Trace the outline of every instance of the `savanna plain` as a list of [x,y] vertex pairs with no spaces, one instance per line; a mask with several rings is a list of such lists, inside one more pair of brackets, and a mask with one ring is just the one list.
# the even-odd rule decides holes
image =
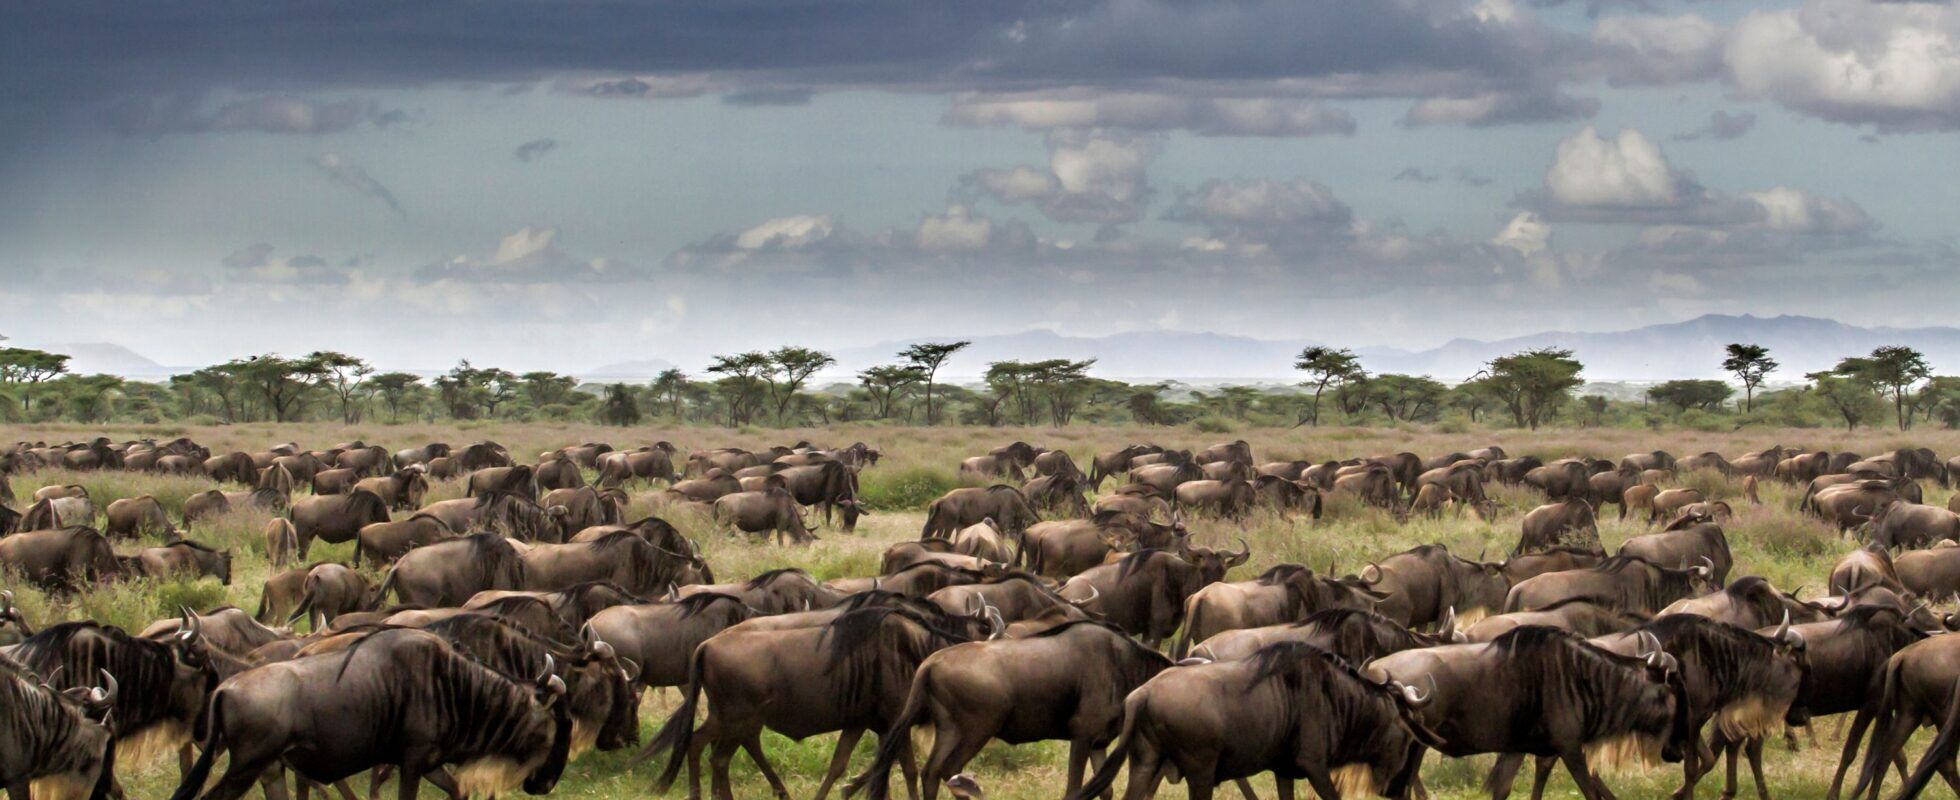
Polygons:
[[[1137,441],[1197,450],[1221,440],[1245,439],[1259,462],[1299,459],[1323,460],[1411,451],[1426,458],[1496,444],[1512,455],[1609,457],[1661,449],[1683,456],[1711,450],[1732,456],[1777,445],[1878,455],[1903,446],[1930,447],[1943,457],[1960,452],[1960,430],[1932,429],[1908,431],[1751,428],[1734,432],[1601,429],[1478,429],[1450,433],[1426,428],[1246,428],[1219,435],[1175,427],[1012,428],[843,426],[784,430],[592,426],[574,424],[342,425],[269,423],[222,426],[0,426],[0,442],[190,437],[215,452],[258,451],[288,440],[313,449],[355,439],[396,449],[437,441],[460,445],[488,439],[501,443],[523,464],[544,451],[591,440],[626,450],[662,439],[688,450],[731,446],[758,449],[805,440],[829,448],[864,441],[884,456],[860,475],[860,498],[868,513],[852,534],[821,526],[816,543],[789,547],[718,529],[702,514],[655,509],[650,498],[658,487],[635,485],[627,520],[658,513],[699,544],[720,580],[728,581],[782,567],[801,567],[819,580],[877,574],[881,554],[890,544],[918,538],[927,502],[962,483],[958,461],[1017,439],[1070,452],[1077,464]],[[1407,519],[1336,496],[1319,520],[1260,511],[1243,522],[1211,518],[1186,519],[1199,544],[1229,548],[1243,536],[1253,555],[1226,580],[1246,580],[1277,564],[1291,562],[1351,574],[1380,558],[1420,544],[1439,543],[1466,557],[1500,558],[1516,544],[1521,516],[1545,500],[1535,489],[1491,485],[1496,512],[1487,518],[1453,513]],[[269,512],[243,508],[197,524],[191,538],[234,553],[233,582],[131,580],[58,599],[10,578],[2,578],[33,626],[88,618],[136,631],[187,606],[257,608],[261,583],[272,573],[261,534]],[[1741,485],[1711,471],[1675,476],[1672,482],[1733,503],[1737,515],[1724,525],[1737,565],[1730,578],[1759,574],[1785,590],[1821,595],[1831,564],[1859,543],[1795,509],[1801,487],[1765,480],[1758,506],[1741,498]],[[995,742],[968,769],[990,798],[1056,798],[1063,792],[1066,743],[1056,742],[1011,747]],[[87,487],[98,509],[123,496],[155,495],[176,519],[186,497],[213,487],[207,480],[110,471],[43,471],[13,476],[14,508],[25,508],[40,485],[76,483]],[[1824,717],[1793,752],[1782,740],[1771,741],[1767,764],[1773,796],[1789,800],[1823,797],[1841,748],[1841,721]],[[646,797],[662,761],[639,764],[629,750],[589,753],[569,767],[553,795],[574,798]],[[770,732],[764,745],[796,798],[811,796],[827,762],[835,737],[826,735],[795,742]],[[1424,783],[1441,798],[1477,798],[1493,758],[1447,759],[1430,753],[1424,764]],[[1610,771],[1604,779],[1622,798],[1666,797],[1681,781],[1677,765],[1659,765]],[[177,787],[178,767],[174,756],[119,768],[133,798],[165,798]],[[1644,519],[1619,520],[1610,507],[1600,515],[1600,538],[1609,552],[1625,539],[1651,530]],[[640,711],[643,742],[679,702],[672,690],[649,694]],[[735,796],[767,798],[770,791],[745,756],[735,759]],[[314,544],[310,561],[351,560],[353,544]],[[463,496],[460,480],[435,483],[427,502]],[[1579,796],[1562,769],[1550,788],[1556,798]],[[852,775],[869,762],[873,737],[865,737],[852,763]],[[1950,491],[1927,482],[1925,503],[1944,507]],[[1720,769],[1702,779],[1700,796],[1721,793]],[[1252,782],[1263,797],[1273,797],[1269,778]],[[1907,752],[1916,756],[1928,735],[1923,734]],[[1744,772],[1742,793],[1757,791]]]

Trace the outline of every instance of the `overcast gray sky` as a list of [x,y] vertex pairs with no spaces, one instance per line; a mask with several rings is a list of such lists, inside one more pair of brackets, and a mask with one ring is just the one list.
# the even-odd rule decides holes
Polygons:
[[195,364],[257,352],[341,348],[396,367],[440,367],[457,359],[572,372],[631,357],[694,363],[708,353],[794,342],[828,347],[1047,328],[1078,335],[1161,328],[1410,347],[1555,329],[1606,330],[1718,312],[1815,314],[1867,325],[1951,324],[1955,300],[1960,8],[1939,2],[1560,0],[1078,0],[777,0],[342,2],[298,12],[231,0],[143,4],[73,0],[14,9],[0,35],[0,297],[10,312],[0,332],[24,341],[114,341],[168,364]]

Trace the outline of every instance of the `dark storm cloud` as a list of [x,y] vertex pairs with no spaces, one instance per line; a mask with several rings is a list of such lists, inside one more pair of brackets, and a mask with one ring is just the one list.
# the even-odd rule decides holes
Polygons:
[[1210,82],[1295,80],[1286,92],[1328,96],[1426,95],[1511,90],[1532,84],[1542,67],[1584,41],[1516,17],[1492,18],[1454,0],[1379,0],[1363,3],[1302,3],[1278,0],[1207,4],[1162,0],[1001,0],[979,3],[944,0],[841,0],[822,4],[787,0],[674,0],[670,2],[455,0],[408,4],[366,0],[296,15],[227,0],[148,4],[78,0],[13,9],[7,28],[15,33],[0,50],[0,74],[28,99],[145,97],[218,88],[263,92],[406,86],[438,81],[519,82],[582,74],[593,77],[590,94],[644,97],[660,88],[649,76],[700,73],[738,74],[762,83],[791,74],[799,85],[998,90],[1126,83],[1164,79]]

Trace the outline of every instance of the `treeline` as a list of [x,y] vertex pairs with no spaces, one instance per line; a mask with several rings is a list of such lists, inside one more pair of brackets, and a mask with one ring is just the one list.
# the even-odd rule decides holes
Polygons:
[[1529,350],[1494,359],[1468,381],[1451,386],[1426,376],[1368,373],[1350,350],[1308,347],[1295,362],[1305,379],[1295,385],[1194,388],[1172,382],[1137,384],[1092,377],[1093,359],[992,362],[978,383],[947,383],[938,373],[968,341],[909,346],[889,364],[864,369],[853,382],[815,382],[836,360],[823,351],[793,346],[716,357],[699,376],[671,368],[646,384],[582,384],[573,376],[547,371],[519,373],[462,362],[432,379],[406,372],[380,372],[361,358],[327,350],[292,358],[271,354],[230,361],[156,383],[68,373],[67,356],[22,348],[0,348],[0,421],[34,423],[333,421],[345,423],[458,420],[585,421],[624,426],[646,423],[780,427],[874,421],[903,425],[1044,425],[1097,424],[1190,425],[1218,431],[1244,426],[1429,424],[1448,428],[1473,426],[1687,427],[1715,430],[1753,425],[1793,427],[1896,425],[1902,429],[1926,420],[1960,428],[1960,377],[1935,376],[1922,354],[1905,347],[1885,347],[1805,377],[1800,387],[1764,392],[1764,384],[1780,367],[1760,345],[1730,344],[1722,365],[1736,380],[1675,380],[1650,386],[1637,400],[1582,392],[1584,367],[1568,349]]

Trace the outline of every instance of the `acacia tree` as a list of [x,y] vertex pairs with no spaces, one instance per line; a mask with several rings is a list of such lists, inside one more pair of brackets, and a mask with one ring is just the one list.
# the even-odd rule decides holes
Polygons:
[[813,374],[836,363],[836,359],[828,354],[814,349],[792,346],[786,346],[770,352],[767,357],[771,368],[764,376],[776,404],[776,416],[779,425],[786,425],[789,408],[794,401],[798,392]]
[[625,427],[637,424],[640,419],[640,411],[631,388],[622,383],[614,383],[605,388],[600,414],[602,420],[608,424]]
[[760,352],[748,352],[734,355],[716,356],[706,371],[724,376],[714,384],[716,393],[722,397],[728,411],[728,423],[731,428],[752,421],[755,408],[764,398],[768,384],[765,376],[773,369],[769,354]]
[[1881,412],[1873,386],[1863,374],[1845,374],[1834,370],[1810,373],[1805,376],[1813,382],[1813,395],[1819,398],[1843,419],[1849,430],[1855,430],[1860,423],[1867,421],[1877,413]]
[[1050,359],[1026,365],[1026,388],[1031,387],[1046,400],[1052,423],[1056,426],[1066,426],[1071,420],[1094,383],[1086,373],[1096,360],[1073,361],[1065,359]]
[[1029,390],[1029,381],[1033,374],[1032,366],[1025,362],[1010,360],[990,363],[983,379],[994,394],[988,409],[991,424],[997,424],[998,414],[994,411],[1005,401],[1012,400],[1020,412],[1020,420],[1023,425],[1032,424],[1035,398]]
[[271,353],[240,360],[235,360],[225,365],[247,389],[264,401],[266,410],[270,411],[275,422],[295,421],[312,391],[324,381],[328,373],[327,366],[312,358],[286,359]]
[[1329,385],[1353,380],[1362,374],[1357,357],[1349,350],[1315,346],[1304,349],[1296,359],[1295,369],[1307,372],[1311,378],[1301,385],[1314,388],[1308,420],[1314,427],[1318,427],[1321,396]]
[[924,371],[926,421],[928,426],[935,425],[937,420],[935,400],[936,373],[947,359],[971,345],[970,341],[963,340],[949,343],[921,343],[912,345],[901,351],[898,355]]
[[1876,349],[1866,358],[1844,358],[1833,371],[1841,375],[1857,378],[1876,391],[1890,395],[1894,404],[1898,427],[1901,431],[1908,427],[1910,420],[1907,414],[1906,399],[1912,387],[1931,376],[1932,370],[1922,354],[1907,346],[1884,346]]
[[575,378],[549,371],[531,371],[518,376],[524,396],[534,408],[568,402],[579,381]]
[[884,365],[869,368],[858,373],[859,381],[872,401],[872,413],[879,419],[887,419],[893,414],[896,401],[912,386],[925,380],[926,369],[912,365]]
[[24,413],[32,410],[32,389],[36,385],[66,373],[70,356],[26,348],[5,347],[0,349],[0,382],[21,385],[19,393]]
[[1721,365],[1724,370],[1736,376],[1745,388],[1745,413],[1753,412],[1753,391],[1763,383],[1766,376],[1781,366],[1770,357],[1768,348],[1751,344],[1732,343],[1726,346],[1727,356]]
[[319,383],[338,400],[343,423],[351,425],[359,421],[360,409],[355,401],[362,380],[374,372],[374,368],[361,358],[333,351],[316,351],[305,358],[320,369]]
[[1719,380],[1673,380],[1658,384],[1649,389],[1647,393],[1654,401],[1673,406],[1683,411],[1694,409],[1713,411],[1719,408],[1732,396],[1733,390],[1731,386]]
[[1547,413],[1565,400],[1571,390],[1581,385],[1580,375],[1584,366],[1574,358],[1571,349],[1543,348],[1520,352],[1494,359],[1481,374],[1483,384],[1510,411],[1517,426],[1536,430]]
[[390,372],[370,377],[366,382],[372,392],[379,394],[389,411],[391,423],[398,422],[400,409],[405,399],[421,383],[421,378],[411,373],[401,372]]
[[676,368],[670,368],[663,371],[655,378],[650,387],[655,398],[666,404],[672,416],[677,420],[683,419],[689,380],[685,373]]

